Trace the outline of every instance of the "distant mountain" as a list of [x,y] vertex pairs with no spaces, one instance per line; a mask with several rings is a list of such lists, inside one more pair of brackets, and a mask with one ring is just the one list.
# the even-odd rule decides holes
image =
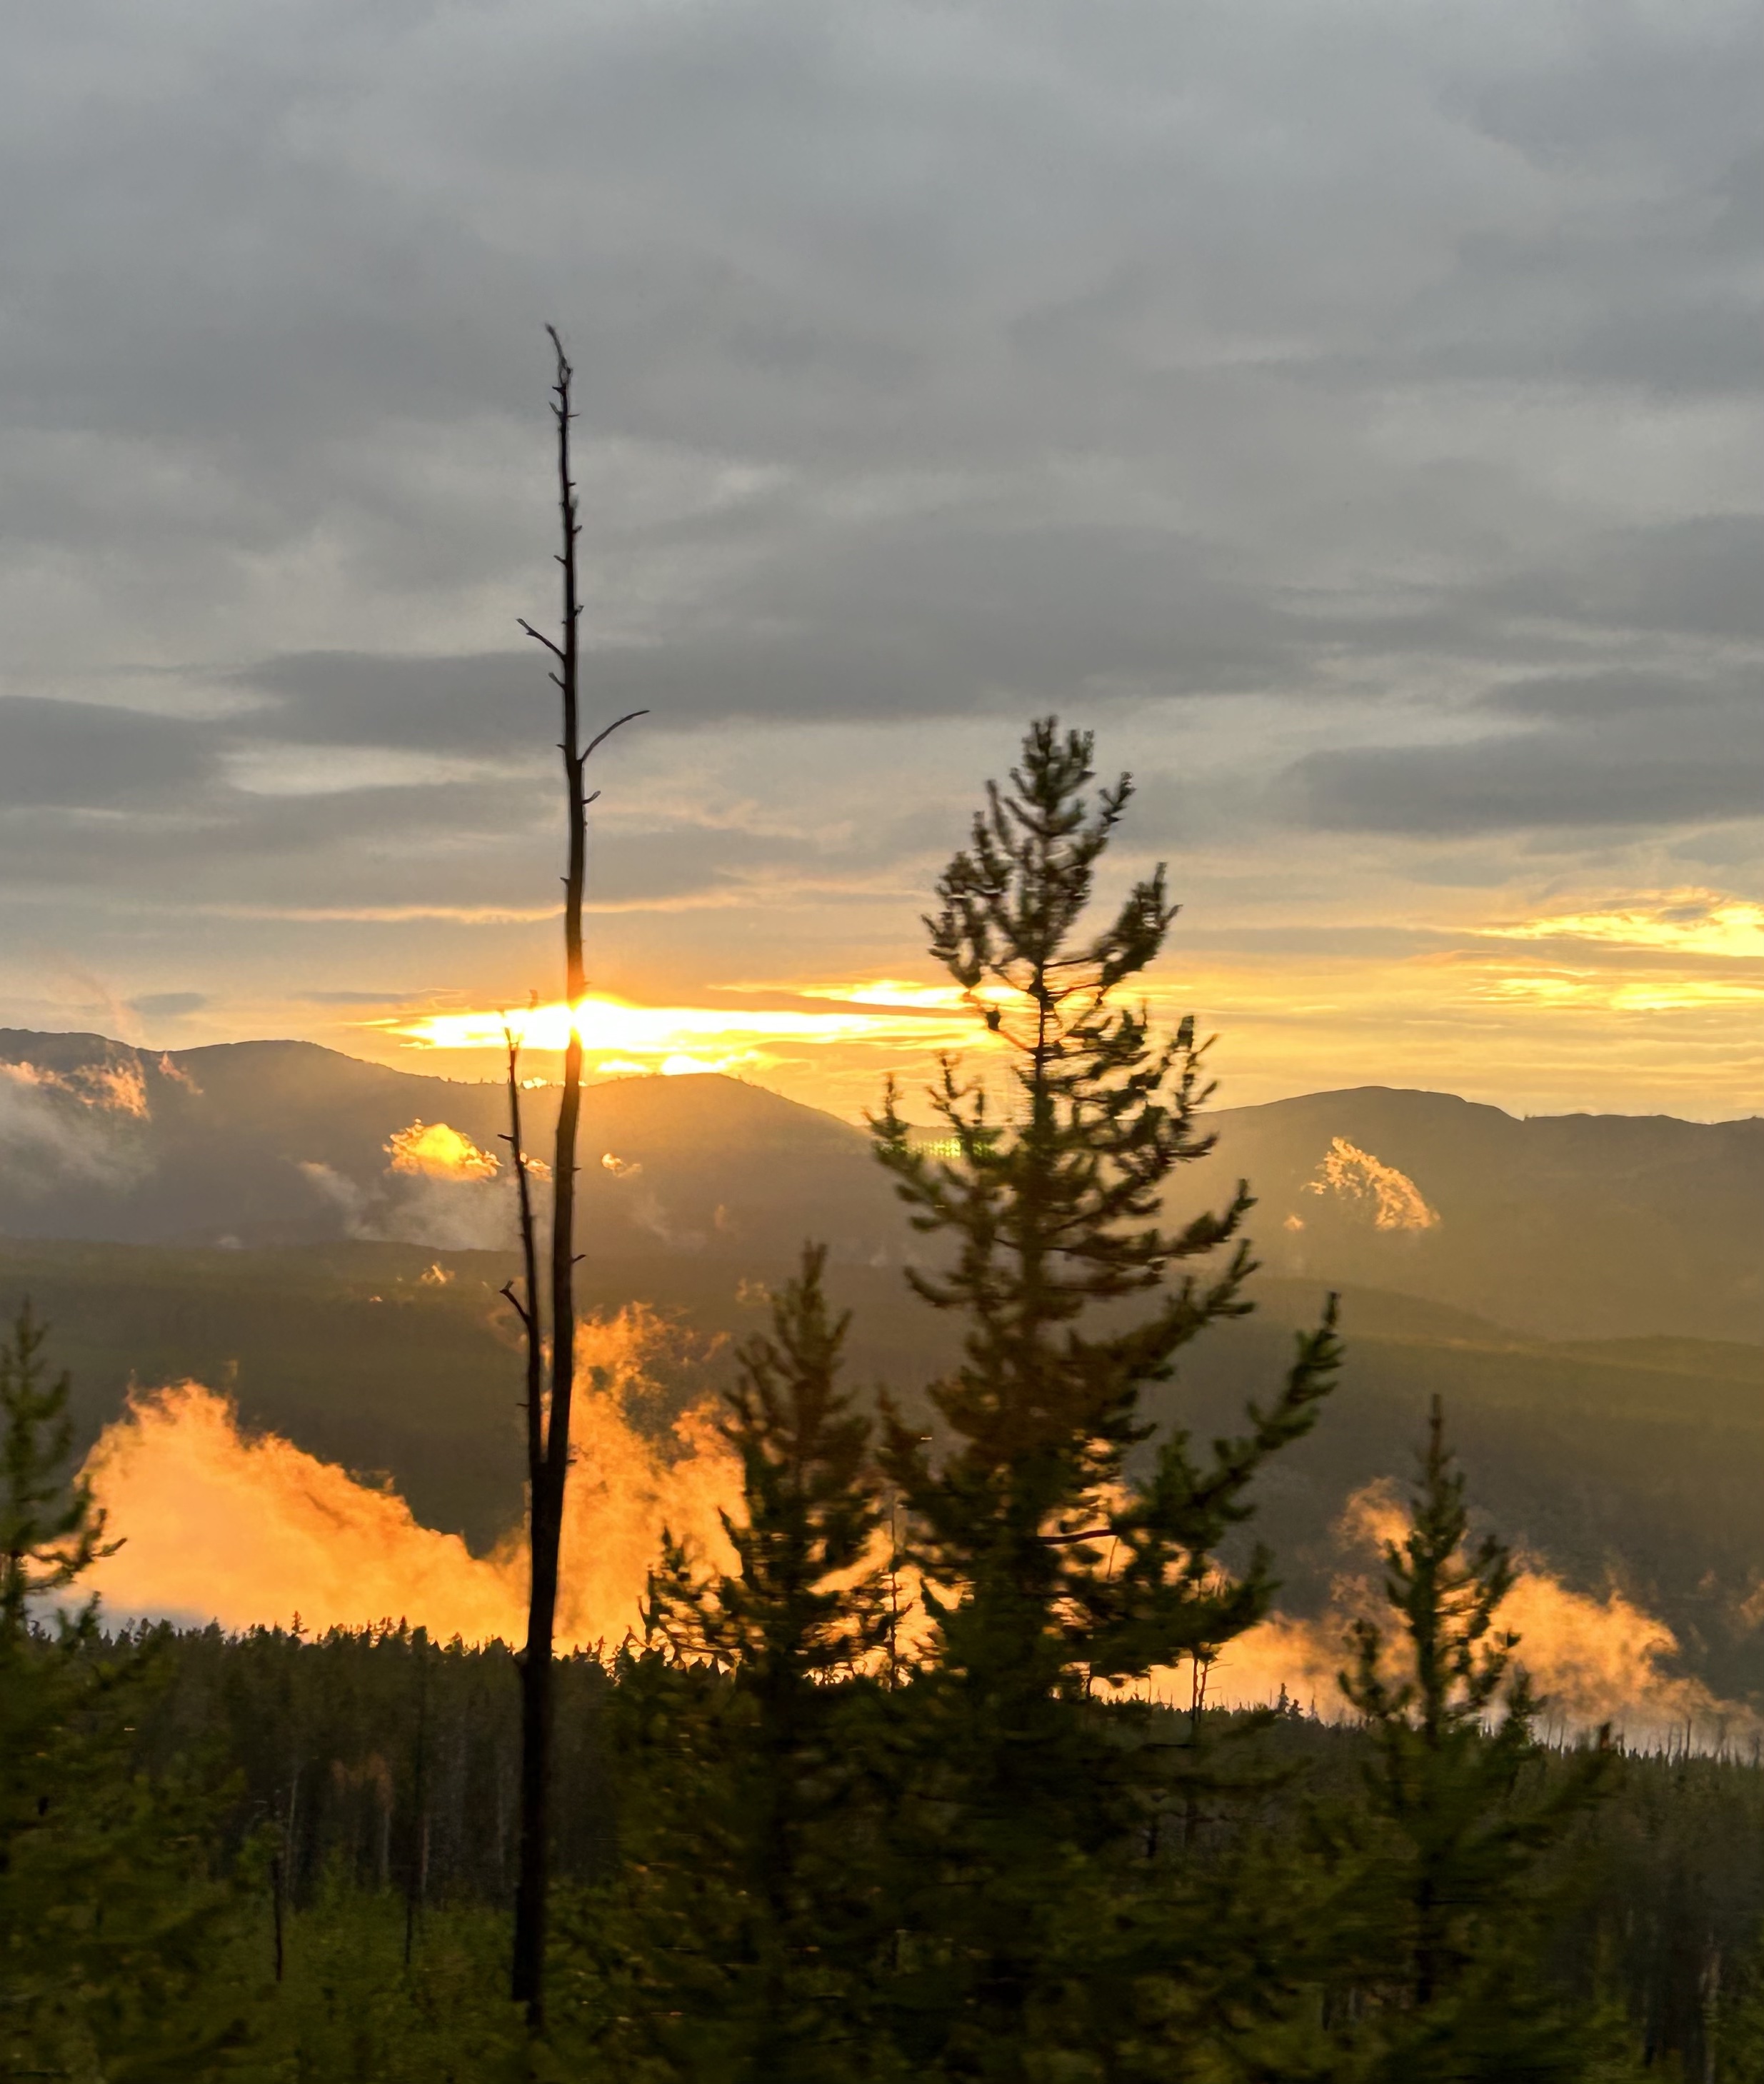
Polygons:
[[[1218,1149],[1177,1183],[1178,1213],[1225,1199],[1241,1175],[1258,1197],[1250,1230],[1271,1276],[1404,1293],[1548,1339],[1687,1337],[1764,1343],[1764,1120],[1701,1125],[1664,1116],[1578,1116],[1522,1119],[1444,1095],[1368,1086],[1217,1112]],[[0,1031],[0,1235],[188,1245],[311,1245],[353,1239],[457,1249],[510,1243],[503,1090],[386,1069],[303,1042],[243,1043],[157,1055],[95,1036]],[[897,1263],[912,1240],[860,1129],[727,1077],[624,1079],[588,1089],[582,1148],[586,1218],[598,1249],[615,1256],[656,1252],[736,1260],[789,1256],[806,1235],[826,1239],[840,1262]],[[556,1093],[528,1092],[527,1142],[543,1158],[551,1147]]]
[[[301,1041],[239,1043],[159,1054],[87,1035],[46,1035],[0,1030],[0,1236],[248,1247],[320,1243],[351,1238],[467,1249],[512,1243],[504,1088],[394,1071]],[[632,1079],[590,1086],[585,1098],[581,1151],[585,1222],[602,1248],[736,1255],[793,1251],[812,1232],[843,1258],[870,1258],[901,1233],[896,1203],[869,1157],[863,1133],[826,1114],[723,1076]],[[538,1087],[523,1095],[524,1139],[535,1158],[548,1158],[556,1122],[556,1090]]]
[[1237,1176],[1247,1177],[1259,1203],[1250,1220],[1259,1255],[1271,1273],[1394,1290],[1484,1315],[1536,1336],[1589,1339],[1659,1335],[1764,1343],[1764,1119],[1702,1125],[1669,1117],[1581,1115],[1517,1119],[1496,1108],[1430,1092],[1373,1087],[1309,1095],[1216,1115],[1218,1150],[1179,1185],[1183,1208],[1225,1195]]

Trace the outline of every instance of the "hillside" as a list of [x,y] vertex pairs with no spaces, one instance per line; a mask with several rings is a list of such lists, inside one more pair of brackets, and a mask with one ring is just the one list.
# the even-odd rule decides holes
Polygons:
[[[1217,1112],[1218,1150],[1178,1182],[1183,1209],[1225,1198],[1241,1175],[1259,1197],[1251,1230],[1272,1275],[1402,1292],[1546,1338],[1673,1337],[1764,1343],[1764,1123],[1586,1116],[1524,1119],[1440,1094],[1363,1087]],[[242,1042],[155,1057],[99,1037],[0,1031],[0,1236],[259,1247],[358,1240],[491,1248],[510,1243],[502,1089],[391,1070],[302,1042]],[[792,1252],[806,1233],[827,1239],[838,1260],[896,1262],[911,1243],[897,1204],[852,1125],[737,1080],[708,1076],[618,1080],[588,1089],[583,1136],[585,1216],[598,1250],[617,1256],[662,1252],[730,1260]],[[548,1150],[556,1096],[543,1088],[527,1095],[529,1145]],[[446,1124],[465,1143],[408,1148],[417,1125]]]
[[[1289,1608],[1316,1607],[1341,1559],[1332,1531],[1348,1497],[1371,1479],[1406,1475],[1432,1393],[1445,1395],[1478,1502],[1514,1541],[1582,1590],[1622,1586],[1675,1630],[1693,1668],[1722,1694],[1764,1701],[1764,1653],[1753,1599],[1764,1565],[1764,1349],[1686,1340],[1546,1342],[1413,1298],[1351,1288],[1343,1299],[1349,1366],[1319,1428],[1270,1472],[1254,1532],[1275,1548]],[[27,1293],[53,1324],[55,1360],[74,1371],[82,1441],[120,1412],[131,1378],[147,1386],[190,1376],[234,1390],[244,1421],[400,1490],[426,1524],[463,1531],[480,1549],[514,1523],[519,1509],[518,1360],[497,1290],[513,1267],[506,1256],[367,1243],[249,1252],[30,1242],[0,1246],[0,1309]],[[735,1260],[661,1252],[589,1260],[583,1272],[588,1307],[603,1312],[637,1298],[675,1315],[689,1331],[670,1371],[670,1395],[647,1417],[656,1425],[727,1375],[730,1341],[760,1327],[757,1284],[780,1277],[784,1260]],[[1157,1409],[1203,1439],[1237,1426],[1245,1396],[1266,1392],[1321,1299],[1315,1283],[1262,1279],[1258,1314],[1201,1341]],[[951,1352],[951,1324],[904,1294],[898,1270],[848,1264],[835,1270],[834,1294],[854,1311],[848,1373],[858,1385],[893,1387],[912,1409]]]
[[[0,1031],[0,1235],[170,1244],[270,1247],[361,1239],[459,1248],[511,1243],[504,1089],[391,1070],[300,1041],[245,1042],[154,1055],[96,1037]],[[900,1228],[888,1186],[869,1163],[862,1133],[827,1115],[725,1076],[632,1079],[590,1086],[585,1099],[582,1146],[584,1219],[603,1250],[726,1253],[795,1249],[808,1220],[840,1257],[865,1258],[884,1248]],[[556,1093],[542,1086],[524,1095],[526,1140],[535,1156],[548,1154],[556,1116]],[[448,1148],[411,1142],[417,1125],[446,1125],[467,1142]]]
[[1218,1151],[1180,1181],[1183,1206],[1224,1197],[1238,1176],[1247,1178],[1259,1201],[1251,1224],[1263,1263],[1276,1275],[1398,1290],[1550,1338],[1671,1336],[1764,1343],[1764,1120],[1703,1124],[1660,1116],[1573,1116],[1521,1119],[1442,1094],[1363,1087],[1217,1113]]

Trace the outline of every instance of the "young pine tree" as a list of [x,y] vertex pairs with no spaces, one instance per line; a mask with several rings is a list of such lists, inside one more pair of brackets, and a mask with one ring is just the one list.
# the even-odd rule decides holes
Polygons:
[[[3,1491],[0,1491],[0,1658],[14,1656],[31,1637],[34,1602],[50,1598],[70,1588],[117,1544],[104,1544],[105,1516],[84,1479],[68,1479],[74,1435],[68,1408],[72,1385],[66,1374],[50,1381],[43,1354],[48,1336],[26,1302],[18,1312],[8,1343],[0,1347],[0,1425],[3,1425]],[[76,1628],[89,1624],[92,1610],[89,1606]]]
[[1385,1546],[1384,1595],[1396,1620],[1400,1662],[1393,1671],[1385,1632],[1368,1619],[1353,1624],[1354,1663],[1339,1683],[1364,1721],[1376,1753],[1367,1777],[1372,1824],[1356,1886],[1343,1905],[1343,1926],[1359,1955],[1339,2076],[1375,2084],[1403,2084],[1420,2076],[1449,2084],[1565,2084],[1618,2074],[1602,2024],[1554,1999],[1538,1960],[1546,1872],[1600,1789],[1610,1759],[1605,1735],[1576,1760],[1549,1772],[1533,1727],[1542,1705],[1515,1657],[1519,1639],[1500,1625],[1500,1610],[1515,1580],[1510,1552],[1491,1535],[1471,1542],[1464,1479],[1446,1442],[1441,1405],[1436,1396],[1406,1535]]
[[1095,1684],[1134,1679],[1225,1646],[1263,1612],[1271,1584],[1263,1555],[1233,1581],[1215,1567],[1220,1540],[1250,1514],[1249,1487],[1265,1461],[1309,1428],[1339,1358],[1330,1318],[1300,1343],[1290,1374],[1242,1435],[1198,1455],[1179,1430],[1155,1441],[1143,1399],[1208,1324],[1244,1314],[1250,1255],[1238,1233],[1251,1200],[1242,1188],[1224,1210],[1166,1228],[1162,1200],[1174,1173],[1212,1147],[1197,1117],[1209,1092],[1191,1019],[1162,1036],[1125,993],[1157,956],[1174,917],[1162,866],[1131,885],[1113,914],[1091,917],[1098,870],[1132,793],[1127,777],[1091,798],[1092,740],[1047,720],[1032,726],[1007,789],[996,786],[939,883],[929,944],[1005,1049],[1002,1095],[946,1061],[932,1102],[955,1157],[939,1158],[916,1146],[894,1088],[874,1125],[878,1155],[938,1256],[908,1275],[920,1296],[966,1319],[962,1364],[931,1392],[941,1430],[935,1443],[893,1417],[886,1465],[903,1500],[932,1632],[929,1672],[908,1692],[920,1749],[921,1887],[903,1914],[915,1932],[899,2028],[924,2074],[1026,2077],[1070,2029],[1057,2023],[1066,1996],[1096,1986],[1100,1930],[1119,1887],[1098,1874],[1098,1857],[1143,1832],[1163,1794],[1167,1748],[1129,1742],[1126,1713],[1088,1706]]
[[212,1806],[175,1781],[150,1785],[133,1767],[132,1730],[154,1679],[150,1650],[98,1641],[94,1600],[44,1626],[43,1603],[71,1592],[95,1561],[113,1550],[88,1485],[68,1475],[73,1442],[68,1377],[49,1379],[43,1353],[47,1335],[26,1305],[0,1349],[0,2076],[100,2076],[120,2084],[201,2078],[238,2026],[237,1992],[219,1971],[221,1895],[207,1882],[205,1836]]
[[628,1665],[620,1697],[631,1773],[623,1833],[628,1857],[615,1985],[624,1990],[629,2056],[679,2076],[769,2084],[872,2074],[874,2049],[862,2027],[864,1978],[878,1943],[878,1837],[863,1766],[870,1748],[861,1733],[876,1689],[863,1675],[878,1658],[890,1624],[875,1552],[882,1518],[867,1424],[838,1382],[847,1319],[830,1311],[823,1288],[824,1249],[809,1248],[798,1277],[773,1299],[772,1331],[743,1348],[721,1433],[740,1458],[745,1512],[724,1519],[737,1567],[705,1577],[671,1540],[651,1583],[645,1619],[652,1650]]

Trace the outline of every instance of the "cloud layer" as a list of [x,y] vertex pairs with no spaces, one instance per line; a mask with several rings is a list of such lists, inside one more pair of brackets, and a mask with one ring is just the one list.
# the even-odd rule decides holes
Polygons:
[[[514,619],[548,613],[552,540],[542,320],[563,325],[579,369],[589,689],[596,713],[644,705],[654,718],[611,765],[598,895],[685,922],[603,939],[614,981],[678,991],[681,973],[829,972],[816,938],[842,938],[859,971],[895,970],[928,867],[1025,714],[1054,706],[1094,722],[1163,810],[1147,848],[1190,854],[1190,885],[1228,933],[1345,843],[1360,910],[1331,931],[1401,915],[1441,880],[1509,898],[1521,846],[1527,901],[1550,882],[1668,886],[1661,850],[1718,858],[1745,895],[1764,879],[1758,320],[1764,167],[1754,117],[1764,21],[1744,0],[1416,11],[1369,0],[1172,10],[1158,0],[1031,0],[830,11],[808,0],[514,0],[494,10],[318,3],[282,19],[220,6],[75,0],[19,24],[0,95],[0,176],[22,204],[0,228],[0,997],[23,1019],[60,957],[96,965],[154,1019],[229,1021],[320,989],[486,993],[524,985],[532,939],[466,947],[469,917],[534,919],[554,890],[551,691]],[[1228,848],[1263,864],[1253,900]],[[174,921],[204,918],[200,959]]]

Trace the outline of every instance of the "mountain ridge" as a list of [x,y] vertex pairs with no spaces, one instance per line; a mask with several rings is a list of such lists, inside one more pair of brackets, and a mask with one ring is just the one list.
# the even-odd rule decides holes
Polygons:
[[[1764,1118],[1701,1124],[1666,1115],[1515,1116],[1489,1103],[1412,1087],[1355,1086],[1211,1112],[1216,1147],[1175,1182],[1170,1212],[1178,1218],[1227,1201],[1242,1176],[1258,1198],[1249,1231],[1271,1277],[1399,1291],[1545,1339],[1684,1337],[1764,1344]],[[205,1245],[298,1245],[358,1238],[460,1248],[510,1243],[503,1087],[378,1065],[301,1040],[258,1040],[160,1053],[95,1036],[0,1030],[0,1235]],[[614,1253],[654,1249],[727,1257],[790,1255],[810,1235],[827,1240],[836,1260],[889,1264],[918,1249],[862,1130],[830,1114],[734,1078],[708,1074],[594,1082],[585,1091],[582,1184],[585,1222]],[[555,1124],[555,1087],[527,1095],[530,1146],[544,1157]],[[454,1171],[417,1132],[442,1122],[463,1139]]]

